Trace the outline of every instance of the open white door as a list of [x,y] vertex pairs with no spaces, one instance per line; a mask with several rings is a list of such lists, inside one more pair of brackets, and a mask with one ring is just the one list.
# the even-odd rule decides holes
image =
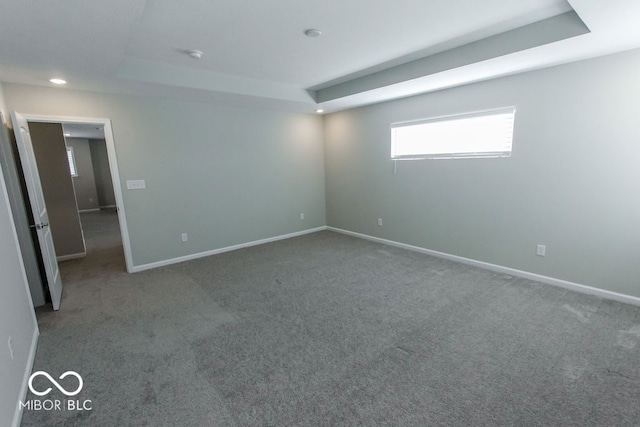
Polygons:
[[40,179],[27,121],[24,117],[14,111],[11,115],[18,149],[23,169],[33,216],[35,223],[31,226],[36,229],[51,297],[54,310],[59,310],[62,293],[62,283],[58,266],[50,227]]

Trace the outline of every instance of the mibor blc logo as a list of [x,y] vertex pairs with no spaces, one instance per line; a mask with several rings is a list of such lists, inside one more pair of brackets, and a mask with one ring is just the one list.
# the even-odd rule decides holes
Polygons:
[[[34,399],[19,403],[21,409],[41,411],[88,411],[92,409],[92,404],[91,400],[76,400],[64,399],[66,400],[50,399],[43,400],[37,399]],[[28,386],[30,391],[35,395],[41,397],[46,396],[52,392],[53,388],[50,386],[45,389],[39,389],[33,385],[34,381],[37,377],[44,377],[60,392],[68,397],[73,397],[77,395],[82,391],[84,384],[82,377],[76,371],[67,371],[60,375],[59,380],[63,380],[68,377],[74,377],[77,381],[77,386],[75,389],[67,390],[55,379],[48,373],[44,371],[36,371],[29,377]],[[70,381],[65,381],[66,385]]]
[[52,388],[50,387],[43,391],[37,391],[33,386],[33,380],[38,376],[43,376],[47,378],[58,390],[67,396],[71,397],[77,395],[82,390],[83,386],[83,379],[77,372],[73,371],[68,371],[62,374],[59,378],[61,380],[71,375],[78,379],[78,388],[75,390],[70,392],[65,389],[53,378],[45,371],[37,371],[30,376],[28,384],[30,391],[34,394],[38,396],[45,396],[51,392]]

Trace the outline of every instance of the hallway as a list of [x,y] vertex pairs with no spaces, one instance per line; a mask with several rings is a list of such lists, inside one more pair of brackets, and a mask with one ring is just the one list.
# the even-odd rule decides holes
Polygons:
[[115,208],[91,212],[81,213],[80,217],[83,229],[87,253],[87,257],[61,262],[60,267],[64,286],[74,286],[74,281],[78,279],[126,272],[124,256],[118,220],[117,212]]

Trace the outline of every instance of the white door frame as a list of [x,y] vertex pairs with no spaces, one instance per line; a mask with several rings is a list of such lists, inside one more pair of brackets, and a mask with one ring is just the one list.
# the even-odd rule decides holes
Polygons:
[[109,165],[116,202],[119,222],[127,272],[131,273],[133,268],[133,264],[131,252],[131,248],[121,187],[114,138],[110,119],[96,118],[60,116],[38,115],[19,113],[29,122],[39,122],[58,123],[63,124],[68,123],[91,124],[102,125],[104,130],[104,134],[108,156]]

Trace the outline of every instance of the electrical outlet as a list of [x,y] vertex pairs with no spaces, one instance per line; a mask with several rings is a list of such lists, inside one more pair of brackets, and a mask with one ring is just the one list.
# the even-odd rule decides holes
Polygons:
[[382,218],[378,218],[377,221],[377,225],[381,227],[383,226],[383,220]]
[[186,233],[182,233],[181,236],[182,242],[187,242],[188,240],[188,234]]
[[305,219],[305,215],[302,211],[300,214],[300,220],[304,220]]
[[8,340],[8,344],[9,352],[12,360],[13,359],[14,359],[13,339],[11,338],[13,337],[9,337]]
[[543,257],[546,255],[546,247],[547,246],[538,244],[536,248],[536,255]]

